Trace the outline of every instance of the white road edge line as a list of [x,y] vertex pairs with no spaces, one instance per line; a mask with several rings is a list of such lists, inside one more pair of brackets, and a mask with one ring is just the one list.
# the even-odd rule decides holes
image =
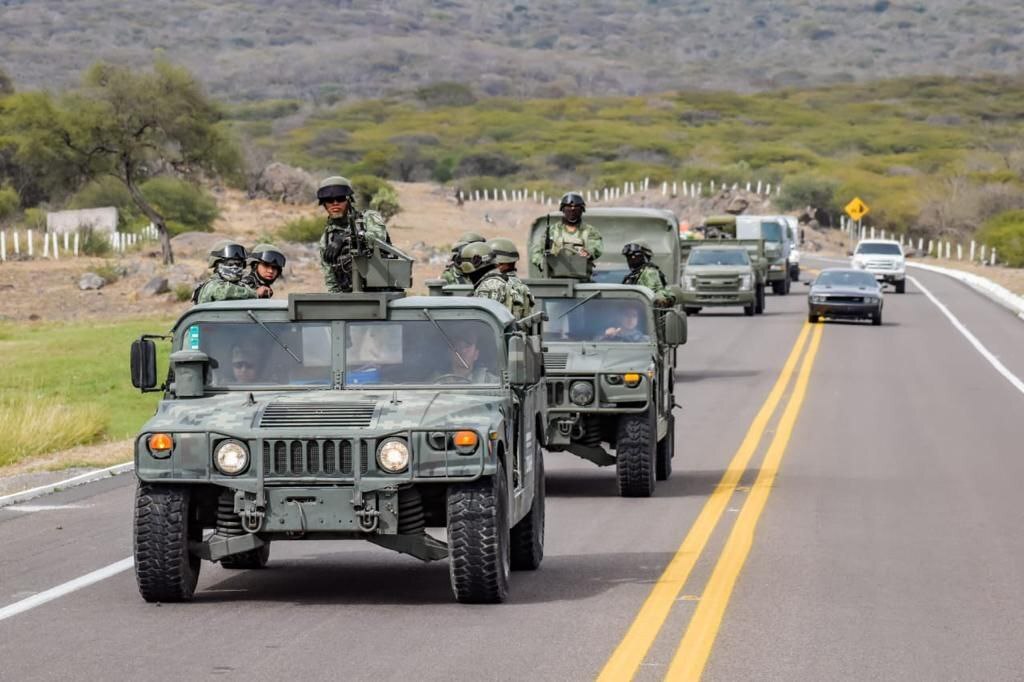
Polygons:
[[22,600],[0,609],[0,621],[4,620],[32,609],[125,571],[133,567],[134,561],[133,557],[128,557],[112,564]]
[[1005,378],[1020,392],[1024,395],[1024,382],[1015,375],[973,335],[961,321],[941,302],[915,278],[908,275],[907,278],[930,299],[951,322],[954,326],[999,373]]
[[0,508],[39,497],[54,492],[58,489],[74,487],[112,476],[120,475],[133,469],[134,462],[127,462],[98,470],[85,473],[68,479],[0,497]]

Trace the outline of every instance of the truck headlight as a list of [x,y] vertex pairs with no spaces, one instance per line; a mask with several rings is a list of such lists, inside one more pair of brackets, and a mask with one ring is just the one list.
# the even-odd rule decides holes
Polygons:
[[784,265],[782,264],[771,264],[769,267],[770,270],[775,271],[780,271],[784,269]]
[[751,283],[752,279],[750,274],[745,274],[740,277],[739,289],[743,291],[749,291],[751,288]]
[[584,381],[576,381],[571,384],[569,392],[570,400],[577,405],[584,406],[590,404],[594,398],[594,389],[591,383]]
[[214,462],[217,469],[223,473],[229,475],[236,475],[243,472],[247,468],[249,461],[249,454],[247,448],[240,442],[233,440],[227,440],[218,445],[214,454]]
[[694,275],[687,275],[683,277],[683,284],[685,289],[693,291],[697,290],[697,277]]
[[403,471],[408,467],[410,459],[410,453],[408,445],[404,440],[396,438],[390,438],[385,440],[378,446],[376,455],[378,463],[383,470],[392,473],[397,473]]

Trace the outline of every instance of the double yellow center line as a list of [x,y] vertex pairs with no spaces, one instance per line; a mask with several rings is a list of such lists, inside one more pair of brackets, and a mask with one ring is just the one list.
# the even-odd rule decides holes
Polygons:
[[602,682],[631,680],[643,662],[726,508],[761,441],[767,427],[796,371],[799,359],[809,337],[811,341],[801,364],[793,392],[787,404],[758,476],[740,513],[671,664],[666,679],[698,679],[705,666],[734,586],[751,547],[756,524],[765,505],[805,396],[810,374],[820,342],[823,325],[810,325],[805,323],[776,382],[755,418],[722,478],[703,508],[680,547],[645,601],[629,629],[597,678]]

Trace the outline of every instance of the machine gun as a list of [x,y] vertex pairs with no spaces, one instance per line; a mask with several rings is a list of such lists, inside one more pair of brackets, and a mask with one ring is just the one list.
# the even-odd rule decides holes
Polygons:
[[328,261],[342,285],[342,289],[349,289],[353,292],[374,291],[403,291],[412,286],[412,264],[415,259],[391,244],[370,235],[361,229],[338,230],[333,233],[325,251],[325,259],[333,255],[333,261]]

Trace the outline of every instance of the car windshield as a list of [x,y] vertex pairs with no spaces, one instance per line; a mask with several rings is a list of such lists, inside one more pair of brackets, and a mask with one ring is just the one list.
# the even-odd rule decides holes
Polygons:
[[210,357],[209,386],[217,388],[229,388],[260,385],[293,386],[322,386],[331,384],[331,339],[330,326],[325,323],[297,323],[265,322],[263,326],[253,321],[245,322],[202,322],[191,325],[184,334],[182,350],[200,350]]
[[863,271],[841,270],[835,271],[823,271],[814,282],[815,286],[823,285],[828,286],[875,287],[877,286],[876,280],[872,274]]
[[732,249],[708,249],[700,248],[692,251],[687,262],[688,265],[718,265],[737,266],[748,265],[750,261],[746,250]]
[[899,244],[891,243],[863,243],[858,245],[856,252],[857,254],[880,255],[901,255]]
[[647,308],[643,301],[618,298],[595,298],[560,299],[543,299],[538,301],[550,319],[544,325],[543,340],[548,341],[589,341],[637,343],[650,341],[648,326]]
[[498,341],[495,331],[482,320],[451,320],[437,319],[436,323],[430,320],[355,322],[347,323],[344,384],[348,387],[375,385],[499,384]]

